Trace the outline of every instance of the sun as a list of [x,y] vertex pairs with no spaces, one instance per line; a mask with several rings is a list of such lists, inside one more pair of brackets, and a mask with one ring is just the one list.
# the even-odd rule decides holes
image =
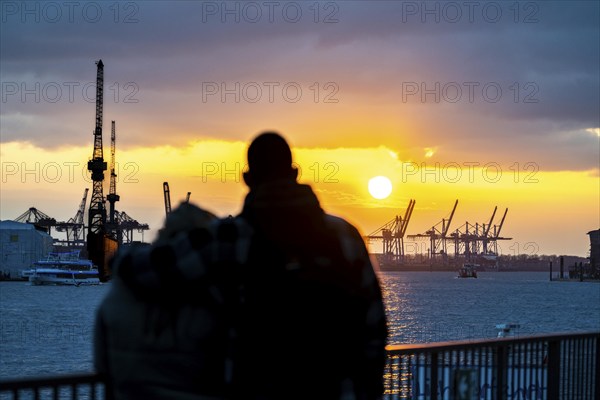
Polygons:
[[391,194],[392,190],[392,183],[388,177],[382,176],[377,176],[370,179],[368,183],[368,190],[371,195],[376,199],[385,199]]

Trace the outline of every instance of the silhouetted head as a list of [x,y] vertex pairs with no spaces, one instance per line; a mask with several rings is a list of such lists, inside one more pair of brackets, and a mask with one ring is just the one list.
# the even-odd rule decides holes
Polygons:
[[292,167],[292,157],[290,147],[284,138],[276,132],[265,132],[260,134],[253,140],[248,149],[247,160],[248,158],[249,171],[243,174],[244,180],[250,188],[254,187],[259,184],[275,180],[285,179],[296,180],[298,172],[296,168]]
[[167,217],[164,226],[159,230],[156,243],[166,242],[182,232],[188,232],[196,229],[207,228],[211,222],[218,218],[212,213],[206,210],[200,208],[190,203],[182,202],[179,206],[172,211]]

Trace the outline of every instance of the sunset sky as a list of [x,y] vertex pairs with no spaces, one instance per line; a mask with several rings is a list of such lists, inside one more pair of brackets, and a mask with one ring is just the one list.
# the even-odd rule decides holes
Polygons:
[[[500,244],[502,254],[563,254],[588,256],[588,231],[600,228],[600,10],[598,2],[485,2],[339,1],[255,2],[145,1],[127,2],[36,2],[4,1],[0,3],[1,163],[0,220],[13,219],[32,206],[63,222],[75,215],[85,188],[92,187],[85,167],[92,154],[95,107],[96,60],[104,61],[104,159],[110,161],[110,123],[116,120],[119,209],[153,228],[143,238],[151,241],[164,219],[162,182],[169,181],[173,205],[184,199],[189,190],[193,202],[223,216],[239,212],[246,189],[240,177],[249,140],[263,130],[277,130],[289,140],[304,183],[312,184],[326,211],[347,218],[366,235],[404,211],[410,199],[417,200],[407,234],[422,233],[449,215],[455,200],[459,200],[451,231],[467,222],[487,223],[496,205],[496,225],[506,207],[509,211],[501,234],[514,240]],[[381,175],[391,178],[393,193],[384,200],[375,200],[366,189],[370,178]]]

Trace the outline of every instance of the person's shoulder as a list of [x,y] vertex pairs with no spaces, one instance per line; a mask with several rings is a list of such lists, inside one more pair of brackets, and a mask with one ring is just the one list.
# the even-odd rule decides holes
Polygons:
[[369,259],[364,241],[358,229],[352,224],[343,218],[326,213],[325,218],[326,224],[338,237],[342,246],[342,248],[346,258],[350,260],[360,260]]
[[345,219],[341,217],[329,214],[325,214],[325,220],[328,227],[332,229],[337,233],[341,235],[346,235],[354,237],[361,237],[359,232],[357,228]]

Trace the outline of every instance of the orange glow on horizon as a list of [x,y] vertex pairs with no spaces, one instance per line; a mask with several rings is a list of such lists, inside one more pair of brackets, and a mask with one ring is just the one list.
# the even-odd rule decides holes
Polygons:
[[[545,226],[559,209],[563,218],[570,218],[569,231],[574,237],[569,241],[548,237],[547,253],[566,244],[584,256],[589,245],[583,236],[600,218],[597,206],[598,190],[597,185],[598,171],[542,171],[532,164],[522,165],[437,163],[430,161],[403,161],[394,149],[381,146],[360,148],[293,148],[294,159],[300,171],[300,182],[312,185],[326,211],[345,217],[367,234],[404,211],[409,199],[416,199],[415,211],[408,228],[408,233],[422,233],[448,213],[455,199],[460,199],[455,219],[457,227],[466,221],[486,222],[495,205],[500,209],[509,208],[505,229],[506,235],[522,242],[533,241],[539,234],[537,226]],[[163,222],[164,214],[162,182],[169,181],[174,207],[191,191],[191,201],[219,215],[235,214],[240,211],[246,188],[240,176],[245,164],[246,142],[212,140],[191,142],[185,147],[168,146],[125,149],[117,152],[117,191],[121,197],[116,209],[124,210],[139,221],[149,223],[153,231],[144,240],[150,240]],[[2,219],[13,219],[32,205],[58,220],[66,220],[74,215],[84,189],[91,186],[86,166],[89,155],[89,147],[70,147],[48,150],[21,143],[8,143],[2,145]],[[389,176],[394,189],[389,197],[376,201],[368,192],[368,180],[377,175]],[[568,187],[569,191],[557,191],[557,187]],[[106,174],[105,195],[108,189],[108,174]]]

